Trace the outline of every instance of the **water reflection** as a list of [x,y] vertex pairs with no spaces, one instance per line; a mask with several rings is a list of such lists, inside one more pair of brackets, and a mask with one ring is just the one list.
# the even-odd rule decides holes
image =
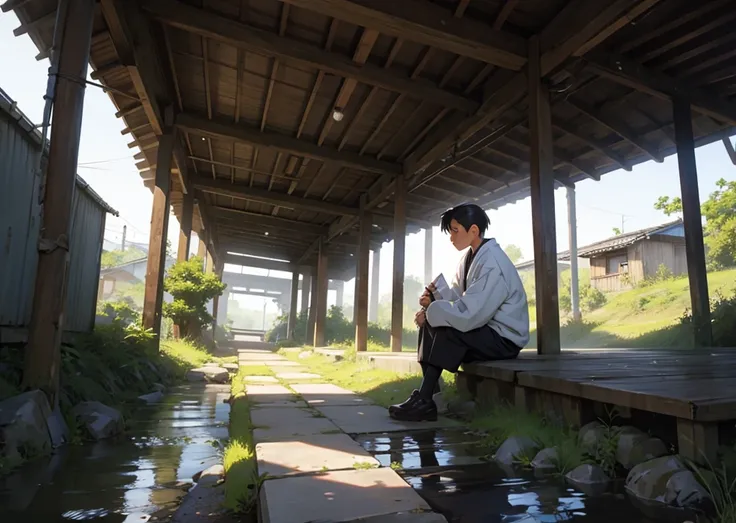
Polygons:
[[221,402],[227,395],[223,387],[190,385],[175,389],[160,404],[140,407],[128,433],[118,439],[79,447],[65,447],[49,459],[34,461],[11,476],[0,479],[0,522],[5,523],[47,523],[77,521],[100,521],[116,523],[139,522],[165,516],[177,506],[179,500],[191,486],[193,474],[221,461],[221,450],[228,436],[226,423],[229,415],[229,404]]
[[649,521],[619,494],[614,493],[592,498],[569,487],[557,478],[535,478],[532,473],[511,469],[504,469],[484,458],[485,450],[478,446],[479,436],[460,430],[442,430],[360,436],[355,439],[385,466],[391,463],[402,465],[400,472],[408,483],[437,511],[442,513],[452,523],[489,523],[504,522],[523,523],[573,521],[577,523],[643,523]]

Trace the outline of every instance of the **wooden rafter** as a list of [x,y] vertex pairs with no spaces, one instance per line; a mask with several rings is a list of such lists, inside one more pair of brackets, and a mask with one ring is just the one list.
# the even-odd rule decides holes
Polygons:
[[479,105],[474,101],[438,88],[427,82],[412,80],[395,71],[388,71],[368,63],[361,66],[341,54],[329,52],[317,47],[278,35],[174,0],[147,0],[143,5],[143,9],[154,18],[168,25],[240,48],[268,56],[305,65],[347,78],[349,77],[365,83],[401,93],[409,93],[414,97],[461,110],[473,112]]
[[499,11],[494,21],[493,26],[494,30],[501,30],[504,24],[513,11],[517,4],[519,0],[504,0],[504,4]]
[[455,17],[452,12],[432,3],[415,0],[402,0],[398,2],[388,2],[383,0],[281,0],[305,9],[310,10],[360,26],[373,29],[387,35],[412,41],[446,51],[513,70],[520,70],[526,62],[526,43],[524,39],[513,34],[489,29],[486,25],[478,21]]
[[589,146],[593,149],[604,155],[614,162],[618,167],[627,171],[631,171],[632,169],[631,163],[626,160],[617,153],[594,138],[592,138],[580,132],[573,126],[566,122],[553,119],[553,126],[566,133],[572,136],[577,140],[582,142]]

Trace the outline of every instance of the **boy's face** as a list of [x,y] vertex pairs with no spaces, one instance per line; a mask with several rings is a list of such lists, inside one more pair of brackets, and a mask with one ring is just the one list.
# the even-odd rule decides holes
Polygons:
[[473,225],[471,226],[469,231],[464,228],[461,224],[454,219],[452,219],[450,223],[450,240],[454,247],[459,251],[464,250],[470,246],[472,241],[477,237],[479,232],[477,226]]

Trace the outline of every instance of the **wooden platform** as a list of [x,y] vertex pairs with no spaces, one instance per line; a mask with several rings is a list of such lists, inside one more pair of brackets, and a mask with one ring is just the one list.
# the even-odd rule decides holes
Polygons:
[[570,423],[581,424],[595,418],[591,405],[605,404],[677,418],[677,440],[680,453],[693,459],[700,459],[704,455],[712,457],[718,447],[718,423],[736,419],[736,349],[675,350],[671,349],[591,349],[569,351],[557,356],[542,356],[524,350],[516,360],[464,365],[459,376],[459,387],[467,389],[482,402],[504,400],[529,409],[555,413]]

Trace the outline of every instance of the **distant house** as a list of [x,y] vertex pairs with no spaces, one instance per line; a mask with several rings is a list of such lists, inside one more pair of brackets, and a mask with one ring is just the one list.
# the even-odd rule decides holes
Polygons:
[[[557,268],[558,276],[558,284],[561,284],[561,275],[565,270],[570,270],[571,266],[569,252],[565,251],[558,254]],[[535,268],[534,259],[522,262],[516,264],[515,267],[522,277],[522,279],[527,272],[533,276]],[[589,260],[586,258],[582,258],[578,257],[578,269],[581,270],[589,268]]]
[[[122,291],[131,286],[145,281],[147,266],[147,257],[143,257],[139,259],[130,261],[117,266],[105,268],[100,271],[100,276],[98,292],[98,301],[105,301],[113,297],[118,291]],[[173,257],[167,257],[165,264],[166,269],[170,268],[176,261]],[[164,302],[170,302],[171,298],[168,293],[164,293]]]
[[590,260],[590,268],[591,286],[604,292],[611,292],[629,289],[638,282],[655,275],[662,264],[675,275],[687,274],[687,265],[683,222],[679,219],[675,221],[652,227],[618,235],[583,247],[578,250],[579,256]]

